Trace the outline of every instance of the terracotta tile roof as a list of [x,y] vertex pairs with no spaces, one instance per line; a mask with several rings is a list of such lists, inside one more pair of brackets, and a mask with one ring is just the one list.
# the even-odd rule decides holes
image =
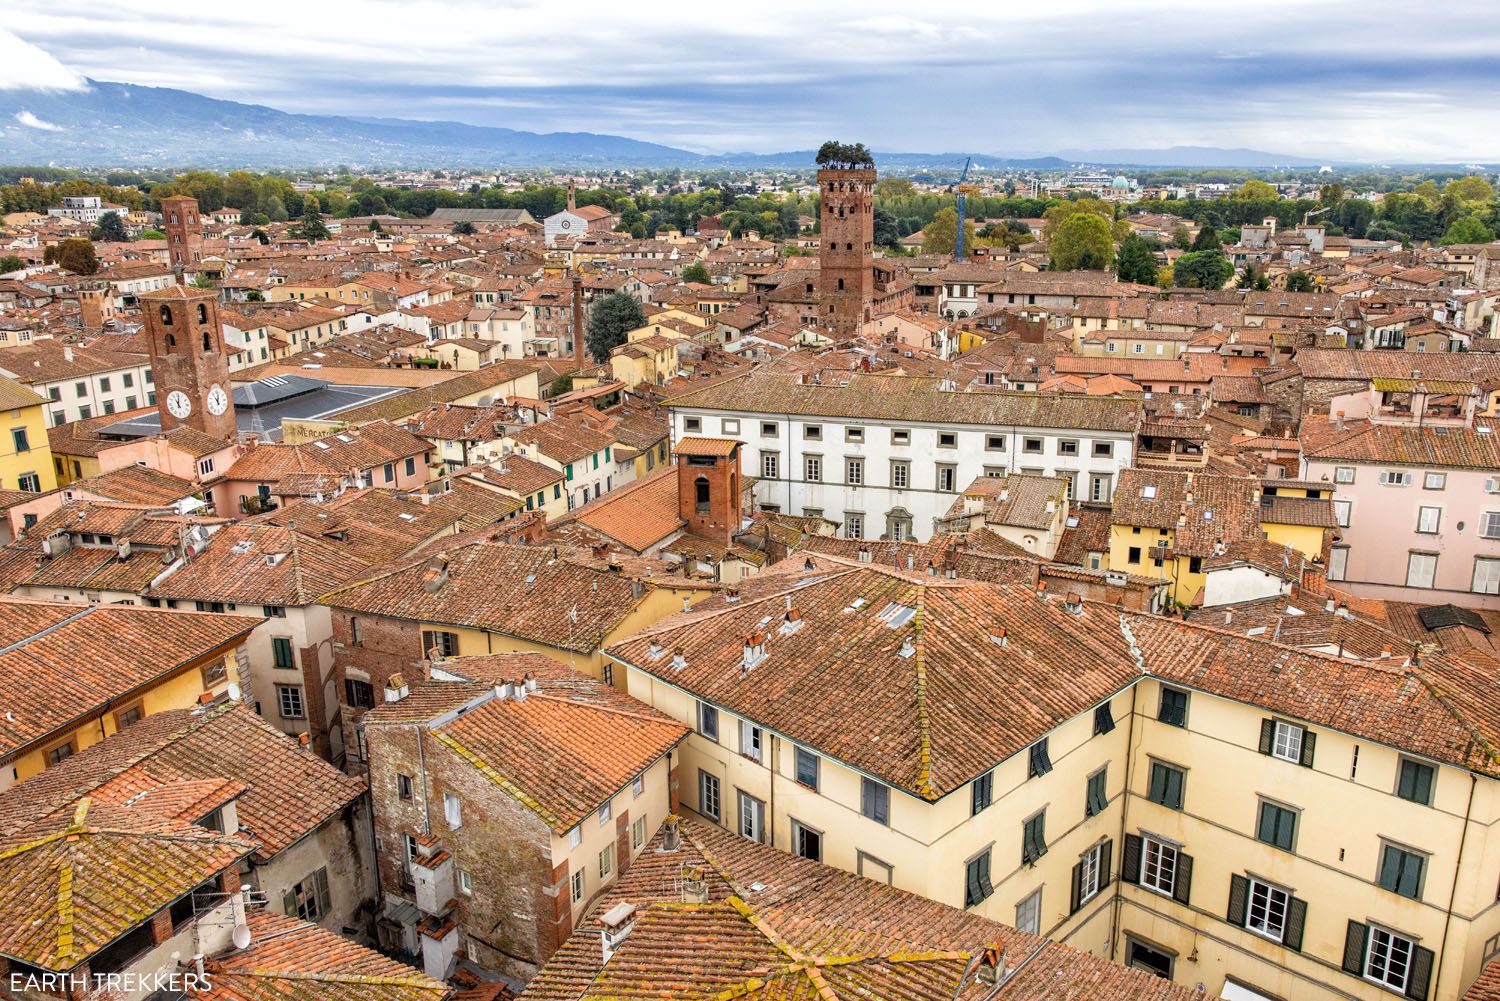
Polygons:
[[64,490],[79,496],[89,496],[128,503],[166,506],[191,496],[200,490],[194,483],[150,468],[132,464],[69,484]]
[[517,454],[513,454],[500,461],[483,466],[472,467],[463,474],[523,496],[540,491],[549,486],[564,481],[564,474],[559,470]]
[[[390,617],[479,628],[577,652],[596,650],[606,634],[618,626],[641,602],[629,580],[555,555],[555,549],[496,544],[481,540],[465,540],[449,548],[440,548],[375,571],[324,596],[322,601],[335,607]],[[576,622],[566,614],[571,607],[577,610]]]
[[[964,977],[977,953],[994,944],[1003,946],[1005,966],[1015,970],[1002,989],[1004,997],[1040,1001],[1189,1001],[1202,996],[1190,989],[880,883],[802,859],[704,823],[682,821],[683,840],[676,850],[664,850],[660,833],[621,876],[523,993],[522,1001],[571,1001],[625,997],[689,999],[723,998],[934,1001],[978,1001],[995,993],[996,986]],[[598,917],[621,903],[635,906],[634,927],[605,964],[600,947]],[[685,867],[700,867],[708,888],[707,903],[683,903],[680,889]]]
[[1463,995],[1462,1001],[1500,1001],[1500,961],[1492,960],[1485,967],[1478,978]]
[[1369,380],[1380,377],[1483,381],[1500,375],[1500,357],[1481,352],[1427,353],[1414,357],[1412,353],[1400,351],[1329,349],[1298,349],[1292,363],[1308,379]]
[[1476,419],[1474,427],[1422,427],[1379,424],[1366,421],[1348,422],[1340,429],[1329,419],[1309,415],[1302,421],[1300,432],[1305,458],[1309,460],[1336,461],[1493,470],[1500,467],[1500,424],[1492,419]]
[[423,457],[433,446],[426,440],[386,421],[376,421],[303,444],[261,444],[244,452],[222,475],[228,480],[268,483],[277,483],[295,474],[317,474],[335,477],[352,474],[410,457]]
[[511,436],[519,444],[529,446],[556,462],[567,464],[583,460],[613,444],[614,438],[580,422],[558,417],[532,425],[516,428]]
[[204,966],[210,988],[198,996],[204,1001],[344,1001],[444,1001],[454,990],[445,983],[429,978],[415,968],[382,955],[318,925],[259,909],[247,915],[252,939],[250,947],[213,958]]
[[667,466],[585,505],[553,523],[560,528],[572,520],[604,535],[638,554],[644,552],[683,527],[685,523],[679,514],[678,471],[676,466]]
[[[1082,616],[1065,611],[1060,600],[1040,600],[1031,588],[925,577],[925,563],[917,564],[922,577],[872,565],[803,574],[782,581],[777,593],[674,615],[608,650],[608,655],[738,715],[745,716],[914,795],[934,801],[1025,748],[1056,725],[1098,704],[1139,676],[1113,614],[1102,606],[1085,606]],[[742,673],[744,636],[765,632],[764,658]],[[803,625],[783,629],[789,601]],[[680,649],[687,665],[674,668],[674,651]],[[1004,629],[1004,646],[993,639]]]
[[80,719],[106,702],[148,684],[218,648],[241,641],[261,619],[246,616],[174,611],[128,605],[79,605],[33,601],[0,597],[0,704],[6,711],[0,722],[0,755]]
[[44,405],[47,400],[28,387],[10,378],[0,376],[0,410],[6,411]]
[[1111,508],[1088,505],[1075,505],[1070,508],[1068,520],[1054,557],[1057,562],[1082,566],[1088,552],[1108,553],[1110,547],[1110,533],[1112,521]]
[[1257,479],[1209,474],[1192,474],[1174,471],[1131,468],[1122,471],[1114,497],[1113,524],[1173,531],[1173,551],[1182,555],[1209,556],[1217,544],[1262,537],[1258,506],[1253,498],[1260,486]]
[[1003,425],[1124,431],[1136,429],[1140,404],[1133,400],[995,392],[961,392],[943,389],[943,379],[855,374],[846,385],[802,385],[796,377],[772,373],[752,373],[728,379],[709,387],[688,391],[667,401],[668,406],[680,408],[872,419],[885,419],[998,426]]
[[0,795],[0,831],[10,832],[38,817],[69,809],[83,796],[110,801],[169,784],[231,781],[239,788],[238,819],[256,843],[256,856],[265,859],[291,846],[336,815],[365,792],[364,780],[345,775],[238,703],[224,704],[154,713]]
[[674,447],[674,454],[688,456],[725,457],[732,455],[741,444],[737,439],[687,436],[679,440]]
[[[434,741],[537,814],[552,831],[562,835],[631,783],[635,777],[687,737],[689,728],[618,690],[583,675],[569,676],[564,666],[537,657],[529,669],[539,673],[536,690],[521,699],[495,697],[492,683],[434,681],[418,686],[407,699],[420,698],[419,706],[437,710],[424,720],[482,697],[490,698],[450,723],[429,730]],[[368,729],[378,728],[390,716],[402,723],[409,723],[412,713],[404,701],[368,711],[362,723]],[[444,661],[443,671],[455,674],[488,673],[482,664],[471,669],[468,661],[492,658],[461,658]]]
[[147,592],[150,597],[239,603],[300,606],[313,604],[316,598],[366,569],[368,565],[337,543],[276,526],[236,524],[217,532],[192,558]]
[[0,838],[0,954],[48,970],[69,970],[249,854],[254,846],[248,839],[226,836],[197,826],[163,818],[143,807],[124,808],[95,805],[85,798],[69,813],[41,821]]

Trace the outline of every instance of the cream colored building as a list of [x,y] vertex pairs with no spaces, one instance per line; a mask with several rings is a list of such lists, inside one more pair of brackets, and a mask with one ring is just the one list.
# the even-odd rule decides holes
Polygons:
[[696,728],[681,752],[682,805],[743,835],[1203,988],[1212,996],[1245,999],[1360,998],[1457,998],[1500,944],[1500,844],[1487,836],[1500,816],[1500,767],[1485,681],[1456,661],[1356,662],[1018,587],[952,580],[818,556],[814,567],[751,599],[714,598],[605,651],[625,671],[630,694]]

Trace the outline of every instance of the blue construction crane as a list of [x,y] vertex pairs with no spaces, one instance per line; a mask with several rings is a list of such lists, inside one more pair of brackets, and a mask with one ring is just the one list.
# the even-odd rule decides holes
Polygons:
[[950,189],[956,191],[956,216],[955,249],[954,256],[955,260],[963,260],[965,255],[964,240],[964,232],[967,195],[978,190],[978,185],[969,185],[965,183],[972,161],[972,157],[966,157],[965,165],[958,181]]

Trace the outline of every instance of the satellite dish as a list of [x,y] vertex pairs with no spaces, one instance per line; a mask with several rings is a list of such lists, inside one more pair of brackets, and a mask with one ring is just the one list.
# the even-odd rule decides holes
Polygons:
[[227,688],[228,697],[232,700],[237,701],[241,699],[242,693],[240,687],[235,682],[230,682]]
[[241,923],[234,926],[232,933],[232,941],[235,947],[242,950],[248,948],[251,942],[251,933],[247,924]]

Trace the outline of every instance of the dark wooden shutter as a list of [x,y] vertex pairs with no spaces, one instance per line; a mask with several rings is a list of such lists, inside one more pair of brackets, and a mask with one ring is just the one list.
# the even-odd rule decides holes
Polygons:
[[1099,886],[1101,891],[1110,883],[1112,876],[1111,869],[1113,840],[1106,840],[1101,849],[1101,856]]
[[1415,1001],[1427,1001],[1435,956],[1433,950],[1420,947],[1416,947],[1405,995]]
[[1230,924],[1240,927],[1245,926],[1249,881],[1243,876],[1234,873],[1231,877],[1231,883],[1227,913],[1227,920]]
[[1273,747],[1275,724],[1273,719],[1263,719],[1261,725],[1259,748],[1259,752],[1264,755],[1270,755]]
[[1301,950],[1306,920],[1307,902],[1299,898],[1293,897],[1289,899],[1289,907],[1283,937],[1283,944],[1286,948],[1300,952]]
[[1301,755],[1300,764],[1304,767],[1312,768],[1314,762],[1315,734],[1309,730],[1304,730],[1301,748]]
[[289,889],[283,892],[283,913],[290,917],[294,918],[298,918],[296,895],[294,891]]
[[1073,866],[1071,878],[1070,914],[1076,913],[1080,909],[1081,897],[1081,887],[1084,869],[1084,863],[1081,861]]
[[1367,925],[1351,920],[1347,924],[1346,939],[1342,963],[1343,970],[1356,976],[1363,976],[1364,959],[1369,929]]
[[1177,857],[1177,865],[1173,887],[1173,899],[1182,904],[1189,904],[1193,864],[1193,857],[1179,851]]
[[1140,836],[1127,834],[1125,838],[1124,847],[1122,855],[1120,877],[1123,882],[1134,884],[1139,884],[1142,859],[1142,840]]

